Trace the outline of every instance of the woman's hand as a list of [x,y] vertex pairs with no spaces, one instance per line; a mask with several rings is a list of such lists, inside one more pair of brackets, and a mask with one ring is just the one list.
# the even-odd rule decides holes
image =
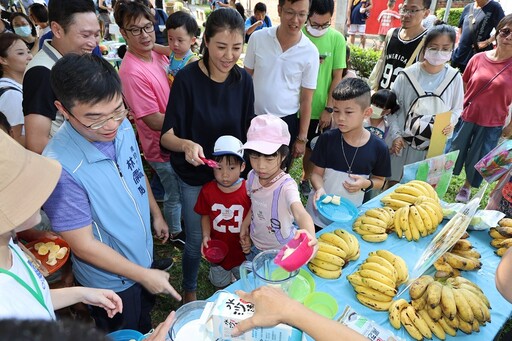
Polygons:
[[313,203],[315,209],[317,210],[317,202],[321,197],[321,196],[326,194],[325,189],[322,187],[315,191]]
[[199,158],[204,158],[205,156],[203,150],[203,148],[198,144],[190,140],[186,140],[183,145],[182,149],[185,154],[185,160],[192,165],[198,167],[196,166],[204,165],[204,162]]
[[390,150],[390,153],[396,155],[400,153],[404,146],[404,142],[402,137],[398,137],[393,141],[392,146]]

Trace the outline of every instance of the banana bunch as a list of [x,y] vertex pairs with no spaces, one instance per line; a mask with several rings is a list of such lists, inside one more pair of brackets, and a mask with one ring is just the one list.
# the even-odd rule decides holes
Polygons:
[[342,272],[342,269],[349,261],[358,259],[360,255],[359,248],[359,243],[356,237],[352,234],[342,229],[338,229],[331,232],[323,233],[319,238],[318,244],[319,248],[315,256],[308,264],[309,270],[318,276],[327,279],[336,279],[340,277]]
[[[489,301],[481,289],[474,283],[469,280],[462,277],[455,277],[449,278],[444,282],[436,281],[432,276],[424,275],[414,281],[409,290],[411,301],[411,306],[428,322],[427,316],[434,322],[439,323],[447,335],[455,336],[457,328],[469,335],[474,331],[479,331],[480,327],[491,321],[490,309],[490,305]],[[393,305],[390,306],[390,321],[396,329],[396,312],[393,311],[393,319],[391,316]],[[408,328],[407,330],[416,340],[419,335],[415,332],[414,336]],[[422,331],[419,332],[426,338]],[[438,338],[443,339],[435,333]]]
[[466,235],[455,243],[452,249],[441,256],[434,264],[434,266],[437,271],[435,275],[436,278],[443,278],[460,276],[460,270],[469,271],[481,269],[482,264],[480,260],[481,256],[479,252],[473,248],[472,243],[466,238],[470,235]]
[[435,232],[438,226],[443,219],[442,207],[437,199],[433,199],[425,196],[418,196],[414,203],[399,208],[395,211],[394,222],[394,229],[399,238],[405,237],[409,241],[413,240],[416,241]]
[[402,207],[410,206],[411,204],[415,204],[418,197],[424,196],[433,200],[437,203],[439,203],[439,198],[435,190],[431,185],[426,182],[418,180],[413,180],[405,184],[400,185],[391,193],[383,197],[381,201],[385,206],[390,207],[396,211],[397,210]]
[[383,311],[387,311],[392,303],[393,298],[397,293],[396,287],[408,280],[408,270],[405,261],[400,257],[386,250],[377,250],[369,253],[368,258],[362,263],[357,271],[346,277],[356,292],[356,297],[360,303],[374,310]]
[[363,240],[370,242],[381,242],[387,239],[389,233],[393,231],[395,212],[394,210],[388,207],[382,208],[373,208],[368,210],[356,219],[353,225],[353,230],[360,235]]
[[508,249],[508,248],[512,246],[512,219],[508,218],[505,218],[499,221],[499,226],[491,228],[489,231],[490,236],[493,238],[491,245],[496,248],[495,254],[501,257]]

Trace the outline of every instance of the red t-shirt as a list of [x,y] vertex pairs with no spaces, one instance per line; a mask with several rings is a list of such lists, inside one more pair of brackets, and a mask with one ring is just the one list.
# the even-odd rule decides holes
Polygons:
[[240,231],[243,220],[248,213],[251,206],[250,199],[247,194],[245,180],[243,180],[239,189],[231,193],[225,193],[220,190],[215,180],[204,185],[201,190],[194,209],[197,214],[209,216],[211,227],[211,239],[218,239],[224,241],[228,246],[228,254],[220,264],[224,269],[229,270],[239,265],[246,259],[240,244]]
[[[509,63],[512,62],[512,58],[498,62],[492,60],[487,56],[487,52],[481,52],[472,57],[467,66],[463,75],[463,80],[466,85],[466,90],[464,98],[464,109],[462,115],[462,119],[467,122],[474,123],[484,127],[503,127],[508,113],[509,107],[512,102],[512,92],[510,88],[510,81],[512,78],[512,64],[491,82],[485,89],[481,91],[482,87]],[[477,92],[481,92],[476,97],[472,98]],[[472,103],[468,106],[468,100]]]

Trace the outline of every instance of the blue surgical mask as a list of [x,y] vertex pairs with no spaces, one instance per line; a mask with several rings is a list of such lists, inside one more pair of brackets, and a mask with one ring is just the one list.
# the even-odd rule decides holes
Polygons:
[[32,34],[32,30],[31,26],[27,25],[25,26],[15,27],[14,30],[14,32],[18,35],[22,37],[27,37],[31,35]]

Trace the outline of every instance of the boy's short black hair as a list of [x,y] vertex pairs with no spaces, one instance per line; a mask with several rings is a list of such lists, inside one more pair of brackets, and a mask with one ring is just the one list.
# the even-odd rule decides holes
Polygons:
[[70,110],[77,104],[89,104],[94,105],[103,101],[110,101],[117,97],[122,97],[122,91],[121,82],[117,72],[111,64],[101,57],[90,54],[79,55],[72,53],[64,56],[56,62],[51,71],[50,78],[51,85],[56,97],[66,108]]
[[322,15],[328,13],[332,16],[334,12],[334,1],[332,0],[312,0],[310,9],[309,13],[309,17],[315,14]]
[[337,85],[332,94],[333,98],[338,101],[346,101],[354,99],[360,105],[363,110],[370,106],[371,90],[367,83],[361,79],[357,78],[345,78]]
[[176,29],[183,26],[187,32],[190,37],[195,37],[198,29],[198,25],[196,19],[190,14],[183,11],[178,11],[171,14],[168,18],[165,24],[167,30],[172,29]]
[[254,12],[265,12],[265,13],[267,12],[267,8],[265,3],[259,2],[254,6]]
[[[292,4],[301,0],[279,0],[278,2],[278,6],[283,7],[284,5],[287,1],[291,3]],[[309,6],[311,6],[311,4],[312,0],[309,0]]]
[[29,14],[38,20],[38,22],[48,22],[48,10],[46,6],[39,3],[33,3],[33,4],[29,6]]
[[49,22],[56,22],[64,29],[65,33],[71,24],[72,25],[74,21],[74,16],[75,14],[91,12],[95,14],[95,6],[92,0],[51,0],[48,6],[48,10]]
[[245,161],[240,158],[240,157],[230,154],[227,154],[223,155],[213,156],[212,159],[219,163],[225,160],[228,165],[237,165],[241,166]]

